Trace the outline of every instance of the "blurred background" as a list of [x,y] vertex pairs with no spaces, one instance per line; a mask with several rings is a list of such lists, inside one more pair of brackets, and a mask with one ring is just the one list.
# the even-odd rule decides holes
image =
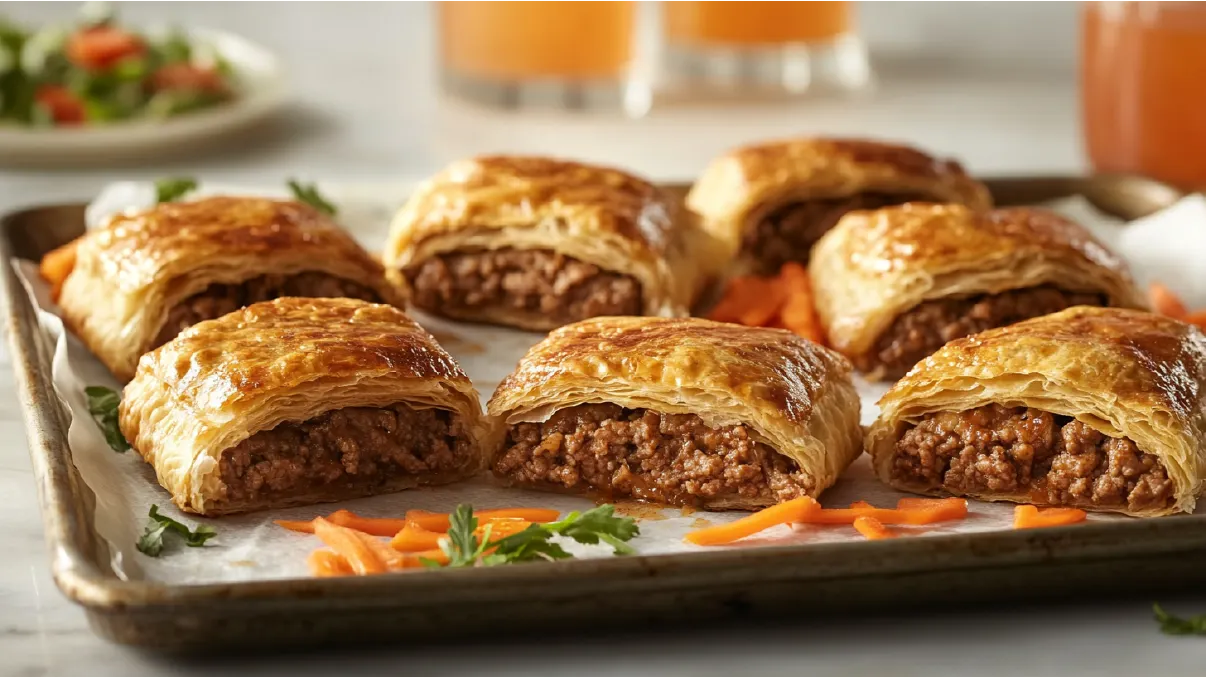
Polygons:
[[[117,123],[108,125],[110,148],[72,160],[65,142],[22,157],[3,149],[8,128],[0,129],[0,200],[27,202],[47,190],[47,174],[55,176],[54,192],[80,198],[112,179],[154,177],[170,172],[236,181],[295,175],[337,180],[417,178],[453,159],[482,152],[546,153],[621,165],[660,179],[690,179],[714,155],[742,142],[802,134],[854,135],[909,142],[959,159],[979,174],[1081,173],[1094,168],[1142,172],[1183,184],[1206,184],[1206,119],[1192,98],[1206,96],[1196,80],[1206,69],[1206,14],[1201,3],[990,3],[986,2],[610,3],[243,3],[114,3],[123,25],[217,29],[241,36],[274,58],[272,86],[283,85],[282,106],[254,124],[219,125],[197,139],[122,144]],[[79,7],[70,3],[5,2],[0,15],[29,28],[74,21]]]

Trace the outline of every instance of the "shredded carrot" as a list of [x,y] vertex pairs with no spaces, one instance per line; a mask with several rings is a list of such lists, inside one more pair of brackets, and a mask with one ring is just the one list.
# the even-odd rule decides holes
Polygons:
[[1168,287],[1158,282],[1154,282],[1149,285],[1148,293],[1150,302],[1155,312],[1177,319],[1181,319],[1187,316],[1189,312],[1182,300]]
[[437,549],[404,554],[405,564],[403,568],[422,568],[426,566],[422,560],[430,560],[441,565],[447,565],[450,561],[447,555],[441,550]]
[[1206,329],[1206,310],[1197,310],[1190,313],[1183,318],[1185,322],[1196,325],[1200,328]]
[[57,300],[63,284],[73,269],[76,261],[77,239],[55,249],[43,256],[39,266],[39,272],[43,279],[51,285],[53,299]]
[[307,558],[307,565],[312,575],[319,577],[328,577],[352,575],[353,572],[350,565],[344,557],[338,553],[328,549],[316,549]]
[[412,552],[439,548],[439,541],[442,535],[440,532],[427,530],[415,522],[409,522],[402,530],[398,531],[389,544],[394,550],[405,552]]
[[722,298],[709,315],[712,320],[726,322],[733,322],[749,326],[762,326],[771,321],[778,313],[786,298],[786,290],[774,279],[749,276],[733,278],[729,283]]
[[881,521],[873,517],[861,516],[854,520],[853,525],[857,531],[869,540],[877,540],[897,537],[895,533],[885,527]]
[[352,530],[361,541],[388,569],[396,569],[405,568],[406,564],[406,559],[404,555],[393,549],[385,542],[379,539],[379,537],[356,530]]
[[347,510],[338,510],[325,518],[336,524],[372,535],[392,537],[404,528],[407,524],[406,519],[388,518],[369,518],[360,516]]
[[721,299],[709,314],[710,319],[723,322],[733,322],[745,325],[786,329],[813,341],[823,343],[825,336],[815,309],[811,285],[806,268],[798,263],[790,262],[782,266],[777,276],[769,278],[750,276],[735,277],[730,280]]
[[483,535],[487,525],[491,528],[490,536],[491,542],[521,532],[533,523],[526,520],[514,518],[489,518],[477,529],[477,534],[480,539]]
[[[538,508],[504,508],[497,509],[474,511],[474,516],[481,522],[494,518],[509,518],[520,519],[535,523],[544,523],[556,521],[560,515],[559,511],[550,509]],[[411,510],[406,513],[405,522],[413,523],[429,531],[444,533],[449,529],[450,515],[419,510]]]
[[274,523],[286,529],[298,532],[311,534],[315,533],[314,525],[312,520],[302,521],[275,520]]
[[876,508],[863,501],[859,501],[844,509],[823,509],[813,512],[804,523],[829,525],[844,524],[853,524],[858,517],[871,517],[885,524],[910,525],[923,525],[966,518],[968,505],[964,499],[952,498],[950,499],[902,499],[896,509]]
[[1040,528],[1069,525],[1084,521],[1088,515],[1085,511],[1075,508],[1060,507],[1041,509],[1033,505],[1019,505],[1015,507],[1014,529]]
[[361,532],[337,525],[321,517],[313,519],[314,533],[329,547],[347,560],[353,572],[360,575],[386,572],[387,566],[380,556],[377,550],[361,538]]
[[811,497],[801,497],[759,511],[730,523],[705,528],[688,533],[685,538],[688,542],[702,546],[727,544],[757,533],[775,526],[795,522],[805,522],[814,513],[820,510],[820,505]]

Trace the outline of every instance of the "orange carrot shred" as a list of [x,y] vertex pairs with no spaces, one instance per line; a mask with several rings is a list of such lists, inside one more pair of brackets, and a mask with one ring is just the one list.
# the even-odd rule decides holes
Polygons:
[[702,546],[727,544],[778,525],[796,522],[806,522],[809,516],[820,510],[819,504],[811,497],[801,497],[759,511],[730,523],[708,527],[688,533],[685,538],[688,542]]
[[1196,325],[1200,328],[1206,329],[1206,310],[1197,310],[1190,313],[1183,318],[1185,322]]
[[856,501],[850,504],[850,508],[856,510],[863,509],[861,510],[871,509],[875,508],[869,502],[865,501]]
[[[481,522],[494,518],[510,518],[521,519],[536,523],[544,523],[556,521],[560,515],[560,511],[544,508],[503,508],[475,511],[474,516]],[[444,533],[449,529],[450,515],[419,510],[411,510],[406,513],[405,522],[413,523],[429,531]]]
[[51,294],[53,299],[58,299],[63,284],[74,268],[76,260],[76,255],[78,242],[78,238],[53,250],[44,255],[39,265],[39,273],[51,286]]
[[853,525],[856,530],[868,540],[877,540],[890,538],[894,538],[897,534],[886,528],[882,522],[874,517],[860,516],[854,520]]
[[338,553],[327,549],[316,549],[307,558],[307,565],[312,575],[319,577],[327,577],[352,575],[353,572],[350,565],[344,557]]
[[412,552],[439,548],[439,541],[442,535],[440,532],[425,529],[415,522],[409,522],[406,527],[398,532],[389,543],[390,547],[400,552]]
[[344,557],[348,562],[353,572],[359,575],[365,575],[385,572],[387,568],[377,551],[360,538],[361,532],[337,525],[321,517],[313,519],[314,532],[327,546]]
[[407,524],[406,519],[390,518],[370,518],[360,516],[347,510],[338,510],[325,518],[336,524],[372,535],[392,537],[404,528]]
[[289,530],[304,533],[315,533],[314,525],[312,520],[302,521],[274,520],[274,523]]
[[[814,512],[803,522],[811,524],[853,524],[858,517],[872,517],[885,524],[920,525],[963,519],[967,514],[967,505],[965,499],[903,499],[896,509],[876,508],[862,501],[852,504],[850,508],[840,509],[822,509]],[[905,503],[905,501],[919,501],[914,503]]]
[[490,539],[493,541],[513,535],[522,531],[533,523],[526,520],[514,518],[489,518],[477,529],[477,535],[481,538],[486,526],[490,526],[491,530]]
[[441,549],[430,550],[404,554],[405,562],[404,568],[423,568],[426,566],[422,560],[430,560],[441,565],[447,565],[450,561],[448,557]]
[[773,280],[750,276],[732,278],[729,282],[722,297],[709,314],[709,318],[715,321],[746,324],[757,321],[758,326],[776,316],[783,299],[778,287]]
[[352,530],[365,546],[385,565],[387,569],[396,569],[405,568],[406,561],[404,555],[393,549],[386,543],[382,541],[378,537],[356,530]]
[[1181,320],[1189,314],[1186,307],[1178,295],[1165,285],[1154,281],[1149,286],[1148,293],[1150,302],[1154,311],[1160,314]]
[[1019,505],[1015,507],[1014,529],[1041,528],[1070,525],[1084,521],[1088,515],[1085,511],[1076,508],[1060,507],[1048,508],[1041,510],[1035,505]]

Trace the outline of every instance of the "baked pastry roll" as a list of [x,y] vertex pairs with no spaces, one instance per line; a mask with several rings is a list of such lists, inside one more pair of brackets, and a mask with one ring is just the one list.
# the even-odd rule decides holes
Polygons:
[[431,313],[462,320],[486,322],[542,331],[594,316],[615,315],[686,316],[709,271],[719,263],[706,238],[667,195],[645,180],[618,170],[539,157],[493,156],[457,162],[421,186],[395,218],[385,253],[386,266],[410,287],[415,305]]
[[383,268],[331,219],[305,203],[249,197],[212,197],[195,201],[162,203],[142,212],[115,215],[104,227],[87,233],[77,242],[75,266],[64,282],[58,301],[67,324],[119,379],[131,379],[140,356],[176,336],[182,329],[203,320],[216,318],[249,304],[282,296],[345,297],[402,305],[405,297],[385,279]]
[[687,196],[687,206],[702,217],[705,227],[725,246],[730,255],[738,257],[739,268],[759,273],[776,273],[784,262],[807,262],[813,244],[847,212],[859,209],[871,209],[914,201],[962,203],[973,209],[990,209],[992,200],[985,186],[969,177],[955,161],[938,159],[910,147],[864,140],[818,138],[771,142],[736,149],[712,161]]
[[816,244],[810,269],[817,309],[831,346],[848,357],[871,378],[895,379],[948,341],[987,329],[1081,305],[1144,308],[1145,301],[1134,285],[1124,263],[1082,227],[1049,211],[1033,208],[1010,208],[977,213],[961,205],[910,204],[876,211],[851,213]]
[[830,486],[861,450],[860,402],[850,378],[851,366],[840,355],[786,331],[687,319],[614,317],[594,319],[563,327],[532,348],[511,375],[501,383],[488,404],[488,412],[506,425],[506,440],[493,460],[494,473],[509,483],[526,487],[716,509],[753,509],[804,495],[815,496]]
[[491,428],[482,416],[479,398],[465,374],[428,333],[397,308],[350,299],[284,298],[256,304],[214,320],[199,323],[141,359],[135,378],[125,387],[119,411],[120,428],[135,450],[155,469],[159,481],[183,511],[212,515],[347,499],[424,485],[447,483],[473,475],[483,467]]
[[922,493],[963,495],[982,499],[1065,506],[1146,516],[1192,511],[1206,469],[1206,338],[1196,327],[1157,315],[1131,310],[1078,307],[951,342],[926,360],[888,391],[880,402],[881,414],[865,440],[879,478],[897,488]]

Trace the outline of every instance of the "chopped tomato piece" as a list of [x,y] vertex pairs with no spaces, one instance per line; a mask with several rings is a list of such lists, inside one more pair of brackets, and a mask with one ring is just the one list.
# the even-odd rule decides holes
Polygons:
[[54,85],[44,85],[39,87],[35,93],[35,100],[49,111],[51,117],[56,125],[72,125],[84,123],[86,114],[83,102],[73,93],[65,87]]
[[220,75],[212,69],[199,67],[185,63],[177,63],[163,66],[153,73],[150,80],[152,88],[156,90],[188,90],[204,92],[223,92],[227,89],[225,83]]
[[66,46],[66,55],[71,62],[81,67],[92,70],[103,70],[128,57],[139,56],[145,52],[145,46],[139,36],[111,26],[99,26],[75,32],[68,40]]

